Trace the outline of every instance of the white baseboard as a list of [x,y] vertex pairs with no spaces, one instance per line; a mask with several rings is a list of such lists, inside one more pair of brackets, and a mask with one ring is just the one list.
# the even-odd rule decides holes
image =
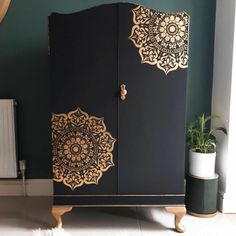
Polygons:
[[[26,182],[26,196],[52,196],[53,194],[53,183],[52,179],[28,179],[24,182]],[[0,196],[23,196],[24,191],[23,188],[22,180],[18,179],[11,180],[7,179],[9,180],[0,180]]]
[[218,193],[218,207],[219,211],[221,211],[223,213],[236,213],[236,200],[235,202],[236,196],[233,196],[236,194],[232,195],[234,194],[224,193]]

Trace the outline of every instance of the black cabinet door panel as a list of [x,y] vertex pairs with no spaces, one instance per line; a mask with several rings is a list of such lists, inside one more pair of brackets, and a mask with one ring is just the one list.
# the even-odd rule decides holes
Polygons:
[[[110,154],[112,153],[114,166],[104,167],[104,163],[100,165],[101,169],[94,174],[97,184],[87,180],[80,184],[81,177],[77,178],[75,171],[66,176],[66,181],[61,177],[60,170],[55,170],[54,195],[77,195],[154,194],[184,194],[185,136],[185,118],[187,69],[184,63],[180,61],[180,69],[175,62],[172,69],[152,63],[145,63],[147,53],[153,53],[151,50],[142,54],[140,46],[143,39],[135,44],[131,37],[132,33],[139,37],[148,36],[143,40],[149,40],[154,35],[147,35],[153,30],[163,30],[163,29],[152,27],[150,21],[141,18],[150,15],[150,10],[144,10],[133,4],[121,3],[100,6],[72,14],[52,14],[49,18],[50,50],[50,57],[52,72],[52,112],[56,114],[52,116],[52,136],[57,135],[57,129],[61,129],[65,122],[70,124],[75,123],[83,116],[83,122],[79,124],[78,133],[86,126],[90,128],[96,123],[94,130],[94,139],[85,132],[88,142],[95,145],[90,148],[95,154],[99,150],[109,150],[103,158],[111,162]],[[187,16],[181,15],[174,17],[167,16],[166,21],[171,20],[174,24],[164,25],[171,35],[177,32],[182,35],[186,32],[181,32],[177,27],[181,18]],[[68,131],[60,131],[61,139],[53,137],[53,156],[58,150],[54,148],[58,143],[63,152],[67,153],[68,145],[61,145],[60,141],[66,140],[65,135],[68,139]],[[115,140],[114,148],[99,146],[96,150],[95,143],[103,142],[104,137],[108,138],[111,147]],[[120,84],[125,84],[128,92],[125,101],[120,100]],[[77,153],[81,149],[69,136],[70,152]],[[140,22],[145,25],[143,31],[133,26]],[[137,18],[133,17],[135,10],[142,15]],[[54,125],[54,120],[59,120],[59,127]],[[92,170],[84,174],[93,175]],[[103,123],[98,119],[102,117],[104,118]],[[76,113],[76,119],[70,117]],[[72,158],[65,153],[65,158]],[[182,54],[182,60],[186,59],[184,54]],[[74,128],[73,132],[77,132],[77,128]],[[177,18],[178,23],[174,23]]]
[[[104,118],[104,123],[106,127],[106,131],[110,133],[114,139],[117,139],[117,66],[117,7],[114,3],[110,5],[97,7],[87,10],[72,14],[57,14],[53,13],[49,18],[50,50],[50,59],[52,75],[51,87],[52,93],[52,112],[56,114],[66,114],[79,108],[91,117]],[[68,176],[68,182],[71,181],[67,187],[62,181],[58,182],[54,181],[54,194],[57,195],[65,194],[69,195],[86,194],[113,194],[117,192],[117,141],[113,150],[113,161],[115,166],[110,167],[99,179],[97,184],[85,183],[81,186],[73,189],[73,176]],[[76,152],[81,147],[73,147]],[[96,133],[96,138],[100,137]]]
[[118,188],[120,194],[180,194],[184,192],[184,170],[185,140],[185,110],[186,88],[186,81],[187,73],[186,69],[178,69],[167,74],[167,75],[155,65],[146,64],[142,64],[140,59],[139,50],[129,38],[133,24],[133,18],[132,9],[138,6],[128,4],[119,4],[119,31],[118,78],[119,84],[126,84],[127,93],[127,98],[123,101],[120,100],[118,110],[119,149]]

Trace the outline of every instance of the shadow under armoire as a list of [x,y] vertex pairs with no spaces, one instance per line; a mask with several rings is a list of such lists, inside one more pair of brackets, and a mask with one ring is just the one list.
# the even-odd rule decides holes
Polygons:
[[188,46],[189,16],[184,12],[170,14],[127,3],[103,5],[72,14],[64,14],[52,13],[49,17],[50,59],[51,75],[52,111],[52,138],[54,197],[52,213],[57,222],[57,228],[62,226],[61,216],[73,207],[108,206],[164,206],[169,211],[175,213],[175,229],[180,232],[185,231],[180,222],[185,213],[184,197],[185,193],[184,183],[185,161],[185,128],[186,86],[188,59]]

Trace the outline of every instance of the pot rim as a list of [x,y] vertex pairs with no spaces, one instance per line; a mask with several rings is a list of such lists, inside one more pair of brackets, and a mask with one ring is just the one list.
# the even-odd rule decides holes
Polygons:
[[194,151],[191,149],[189,149],[189,153],[190,152],[203,155],[209,155],[216,154],[216,150],[215,152],[208,153],[198,152]]

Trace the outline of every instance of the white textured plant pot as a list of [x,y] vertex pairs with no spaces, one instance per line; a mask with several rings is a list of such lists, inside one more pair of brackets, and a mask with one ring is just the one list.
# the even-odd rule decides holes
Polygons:
[[189,152],[189,173],[194,176],[198,177],[205,178],[213,177],[215,173],[215,166],[216,152],[212,153],[203,153],[193,152],[191,149]]

